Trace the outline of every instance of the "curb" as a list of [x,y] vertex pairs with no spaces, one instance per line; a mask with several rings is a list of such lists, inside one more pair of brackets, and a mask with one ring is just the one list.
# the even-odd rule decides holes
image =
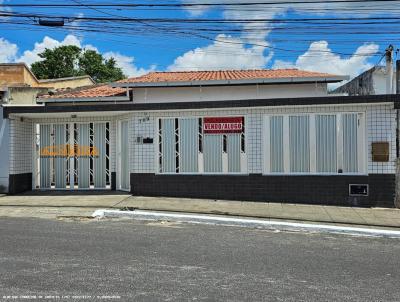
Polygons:
[[359,227],[351,227],[338,225],[316,224],[293,222],[244,218],[209,215],[200,215],[164,212],[160,212],[140,210],[129,211],[109,210],[96,210],[91,217],[102,219],[103,218],[129,218],[137,220],[166,221],[182,222],[198,224],[205,224],[254,228],[259,228],[271,230],[322,233],[344,234],[356,236],[375,237],[400,238],[400,231],[384,229],[378,229]]

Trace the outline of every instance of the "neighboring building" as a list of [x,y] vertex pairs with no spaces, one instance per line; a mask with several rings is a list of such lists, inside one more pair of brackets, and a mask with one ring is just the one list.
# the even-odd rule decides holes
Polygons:
[[[84,76],[44,80],[38,80],[25,63],[8,63],[4,64],[0,64],[0,115],[3,111],[3,107],[11,105],[15,106],[28,105],[35,105],[38,94],[47,93],[52,90],[57,89],[69,89],[83,86],[87,87],[96,84],[90,76]],[[9,137],[8,120],[3,120],[0,116],[0,154],[3,154],[0,158],[0,192],[7,192],[9,177]]]
[[88,75],[82,76],[72,77],[53,79],[47,79],[43,80],[37,79],[27,65],[23,63],[0,63],[0,86],[18,86],[41,87],[54,89],[67,88],[73,88],[95,84],[94,80]]
[[396,150],[396,111],[400,103],[400,95],[361,96],[328,95],[327,85],[349,79],[347,77],[290,69],[280,70],[185,72],[157,72],[108,85],[104,85],[41,96],[35,106],[5,106],[4,117],[10,120],[10,192],[15,193],[27,190],[126,190],[138,195],[155,196],[169,196],[260,201],[370,206],[394,206],[394,193]]
[[396,72],[389,76],[385,66],[376,66],[364,72],[347,83],[339,87],[332,92],[335,93],[345,93],[348,95],[373,95],[392,94],[396,93]]

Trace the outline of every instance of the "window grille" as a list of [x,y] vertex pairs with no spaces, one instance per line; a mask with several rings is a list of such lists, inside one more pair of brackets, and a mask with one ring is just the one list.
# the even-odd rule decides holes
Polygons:
[[203,118],[183,118],[177,119],[163,118],[158,121],[158,154],[158,168],[160,173],[200,173],[200,171],[206,173],[238,173],[242,172],[242,162],[245,155],[245,137],[244,133],[208,134],[203,133]]

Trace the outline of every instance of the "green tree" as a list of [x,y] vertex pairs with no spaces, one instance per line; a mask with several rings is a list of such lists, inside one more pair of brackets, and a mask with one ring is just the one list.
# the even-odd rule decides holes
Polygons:
[[116,62],[113,58],[107,59],[97,52],[93,50],[83,50],[76,46],[62,46],[52,49],[47,49],[38,56],[43,59],[32,64],[31,68],[33,73],[40,79],[48,79],[66,77],[70,77],[82,75],[90,75],[97,83],[116,81],[125,78],[125,76],[120,68],[116,66]]
[[93,50],[85,50],[82,54],[79,60],[79,69],[82,73],[90,75],[96,82],[100,82],[115,81],[122,79],[125,77],[121,69],[116,66],[116,61],[112,58],[108,59],[104,59],[102,55]]
[[68,45],[70,46],[61,46],[54,49],[44,49],[46,50],[38,55],[43,60],[33,63],[31,67],[33,73],[40,79],[51,79],[55,78],[68,77],[80,75],[80,71],[77,68],[78,63],[81,53],[81,49],[76,46]]

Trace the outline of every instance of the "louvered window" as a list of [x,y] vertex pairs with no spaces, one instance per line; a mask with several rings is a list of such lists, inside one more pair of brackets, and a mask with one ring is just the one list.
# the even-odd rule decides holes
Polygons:
[[323,114],[317,114],[279,115],[265,116],[263,135],[264,147],[263,151],[264,157],[264,173],[299,174],[315,174],[366,173],[366,154],[364,146],[365,138],[364,113],[345,113]]
[[166,173],[171,174],[182,173],[191,174],[204,173],[211,174],[234,173],[243,173],[246,169],[247,164],[246,160],[245,133],[211,134],[203,133],[203,118],[161,118],[158,124],[159,129],[158,136],[159,150],[158,167],[159,173]]

